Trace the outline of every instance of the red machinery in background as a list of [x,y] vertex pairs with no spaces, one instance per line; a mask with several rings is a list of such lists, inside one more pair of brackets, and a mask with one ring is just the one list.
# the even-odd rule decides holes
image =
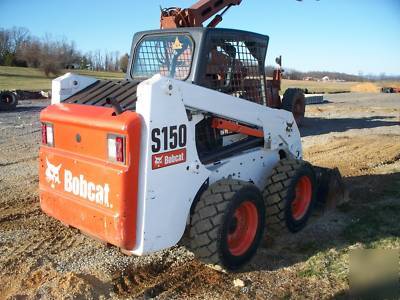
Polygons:
[[[161,9],[160,29],[169,29],[189,27],[204,27],[203,23],[212,18],[212,20],[205,26],[209,28],[215,28],[223,19],[223,15],[233,6],[240,5],[243,0],[200,0],[188,8],[183,8],[173,7]],[[272,79],[266,80],[266,92],[267,106],[275,108],[281,108],[292,112],[298,125],[300,125],[305,114],[305,97],[303,91],[297,88],[288,88],[281,99],[279,93],[281,89],[281,82],[283,73],[282,64],[282,56],[276,57],[276,67],[273,73]],[[221,65],[225,60],[220,58]]]

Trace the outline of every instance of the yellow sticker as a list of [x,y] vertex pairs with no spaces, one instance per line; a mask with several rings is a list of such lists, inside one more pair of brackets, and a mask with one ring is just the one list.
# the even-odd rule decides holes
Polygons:
[[179,40],[177,36],[176,39],[172,46],[173,51],[174,50],[177,50],[182,49],[182,44]]

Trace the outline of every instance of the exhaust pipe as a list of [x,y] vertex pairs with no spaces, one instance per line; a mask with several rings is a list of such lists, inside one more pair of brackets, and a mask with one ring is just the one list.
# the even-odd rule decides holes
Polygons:
[[106,99],[106,103],[112,106],[114,110],[116,115],[119,115],[123,113],[124,111],[121,106],[117,101],[115,97],[107,97]]

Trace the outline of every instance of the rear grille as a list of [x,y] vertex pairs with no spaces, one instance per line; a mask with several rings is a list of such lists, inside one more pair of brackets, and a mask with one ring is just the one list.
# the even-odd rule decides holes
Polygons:
[[110,97],[115,98],[120,105],[121,105],[123,109],[135,110],[135,106],[137,99],[136,91],[138,84],[142,81],[123,80],[119,81],[103,80],[99,80],[75,94],[64,100],[63,103],[70,103],[90,105],[100,106],[104,106],[108,107],[111,106],[106,103],[106,99]]

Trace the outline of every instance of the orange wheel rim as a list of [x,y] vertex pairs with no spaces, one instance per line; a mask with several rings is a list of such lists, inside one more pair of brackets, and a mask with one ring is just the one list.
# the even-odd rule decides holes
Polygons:
[[244,254],[248,250],[252,244],[256,235],[257,230],[258,226],[258,212],[255,204],[249,201],[244,201],[235,211],[234,216],[231,221],[229,225],[229,229],[227,241],[229,250],[232,255],[237,256]]
[[302,218],[306,213],[310,205],[312,197],[312,186],[310,178],[307,176],[302,176],[299,180],[296,185],[295,192],[295,198],[291,206],[292,211],[292,215],[295,220],[298,220]]

